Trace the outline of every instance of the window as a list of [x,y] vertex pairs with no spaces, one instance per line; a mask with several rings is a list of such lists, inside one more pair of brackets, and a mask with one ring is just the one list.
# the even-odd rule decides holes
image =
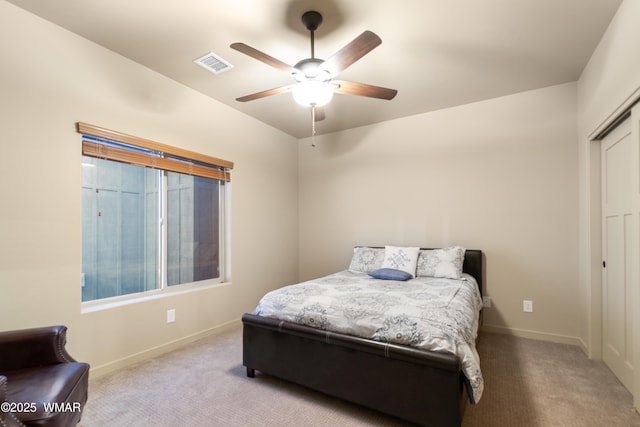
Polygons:
[[82,302],[144,292],[154,292],[174,286],[197,282],[221,282],[224,278],[224,243],[226,186],[230,181],[231,162],[190,152],[78,122],[78,131],[82,136]]

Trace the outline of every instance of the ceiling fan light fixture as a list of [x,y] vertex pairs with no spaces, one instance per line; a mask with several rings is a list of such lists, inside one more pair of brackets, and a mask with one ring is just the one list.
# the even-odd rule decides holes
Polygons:
[[292,88],[292,94],[295,101],[299,104],[306,107],[314,106],[319,107],[323,106],[329,103],[333,97],[335,86],[327,82],[312,80],[308,80],[299,83]]

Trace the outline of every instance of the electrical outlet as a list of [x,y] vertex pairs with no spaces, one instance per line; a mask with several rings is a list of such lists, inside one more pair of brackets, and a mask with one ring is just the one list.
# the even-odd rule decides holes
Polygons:
[[491,306],[491,297],[489,296],[483,296],[482,301],[483,299],[483,307],[486,308],[490,308]]
[[530,300],[523,300],[523,311],[528,313],[532,313],[533,311],[533,302]]
[[167,323],[171,323],[175,322],[176,318],[176,310],[174,309],[169,309],[171,310],[167,310]]

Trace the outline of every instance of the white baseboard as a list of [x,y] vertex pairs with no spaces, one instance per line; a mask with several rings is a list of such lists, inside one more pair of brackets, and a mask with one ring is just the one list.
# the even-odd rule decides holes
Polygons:
[[153,348],[128,356],[124,358],[95,367],[90,367],[90,381],[94,380],[121,369],[134,364],[163,354],[180,348],[191,343],[206,337],[219,334],[230,330],[240,325],[241,320],[237,319],[197,333],[190,335],[181,338]]
[[[225,332],[239,326],[242,320],[238,319],[179,339],[123,358],[103,365],[91,368],[90,373],[90,380],[94,380],[121,369],[134,364],[163,354],[178,349],[203,338]],[[481,326],[481,332],[495,333],[552,342],[578,346],[586,352],[586,346],[583,340],[577,337],[545,333],[533,331],[486,324]]]
[[594,359],[591,357],[589,357],[589,348],[587,344],[582,338],[578,338],[579,340],[579,345],[585,354],[591,359]]
[[502,326],[490,325],[481,325],[480,331],[484,332],[495,333],[508,335],[544,341],[578,346],[586,351],[586,347],[582,339],[576,337],[554,334],[540,332],[514,328],[510,328]]

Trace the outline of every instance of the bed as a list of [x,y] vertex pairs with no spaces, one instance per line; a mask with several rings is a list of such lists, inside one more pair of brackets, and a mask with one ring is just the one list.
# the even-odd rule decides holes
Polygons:
[[[332,396],[356,403],[423,426],[460,426],[467,403],[477,403],[481,395],[483,383],[478,364],[469,368],[470,359],[476,359],[475,341],[479,324],[483,278],[483,256],[481,251],[458,248],[432,249],[414,248],[419,254],[413,277],[405,282],[373,279],[369,274],[390,270],[388,265],[381,269],[381,263],[387,263],[389,251],[396,247],[365,247],[357,246],[348,270],[296,285],[303,290],[289,286],[271,292],[262,299],[253,313],[243,314],[243,364],[247,370],[247,376],[254,377],[256,371],[296,383]],[[336,329],[333,324],[341,323],[324,309],[315,309],[316,313],[292,316],[294,312],[301,312],[300,308],[293,308],[289,315],[282,304],[293,293],[309,294],[318,301],[326,298],[315,294],[314,286],[327,287],[334,285],[354,287],[348,280],[351,276],[373,289],[420,285],[427,280],[418,275],[421,260],[424,268],[426,254],[441,254],[452,249],[462,249],[458,278],[440,277],[438,283],[447,289],[461,281],[459,291],[439,290],[448,299],[475,292],[467,314],[451,300],[453,319],[444,323],[458,323],[459,318],[474,317],[473,325],[463,327],[464,342],[455,339],[456,349],[442,349],[437,339],[434,346],[430,339],[420,341],[391,329],[391,335],[358,336],[361,312]],[[442,314],[434,307],[433,316],[442,322]],[[458,347],[468,347],[470,353],[461,353]],[[421,340],[428,333],[417,334]],[[381,326],[374,332],[378,333],[385,328]],[[440,337],[450,337],[448,331]],[[468,291],[471,283],[474,291]],[[357,307],[375,304],[365,303]]]

